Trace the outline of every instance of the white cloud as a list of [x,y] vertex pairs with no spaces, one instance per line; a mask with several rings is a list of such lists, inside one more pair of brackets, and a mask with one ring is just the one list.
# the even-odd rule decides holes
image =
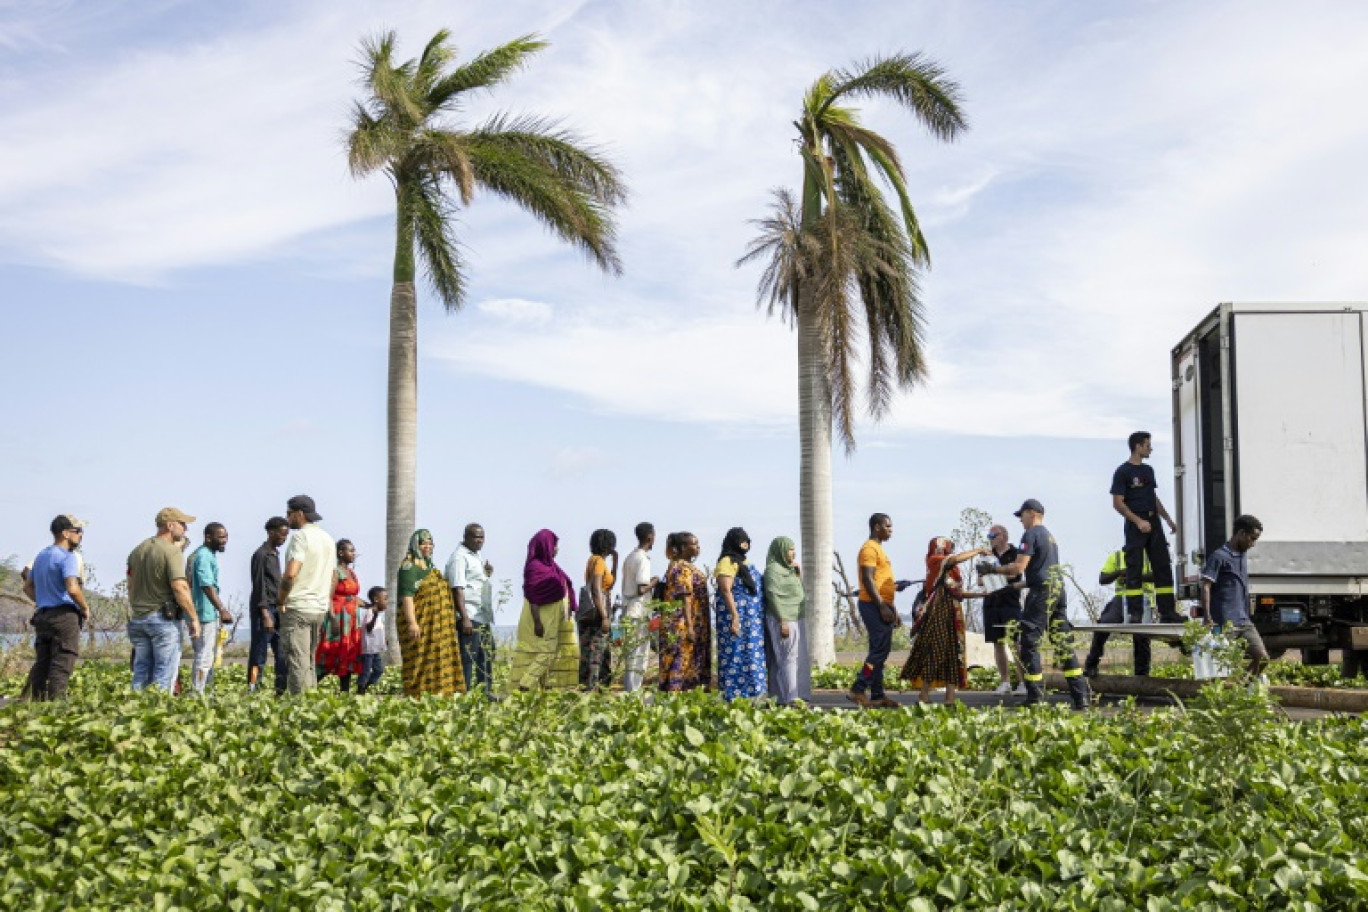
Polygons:
[[[1155,4],[1132,8],[963,6],[952,16],[934,7],[807,7],[797,16],[782,4],[526,4],[464,10],[430,2],[406,6],[395,22],[409,54],[438,25],[453,26],[465,53],[539,27],[554,44],[530,69],[469,112],[476,119],[496,107],[554,115],[606,147],[623,166],[634,194],[620,221],[625,278],[602,280],[525,215],[484,196],[461,217],[478,314],[439,331],[432,350],[465,371],[576,394],[591,408],[745,427],[793,423],[793,335],[753,310],[754,269],[733,269],[773,186],[800,179],[790,126],[806,84],[823,69],[888,48],[888,34],[912,34],[963,83],[972,128],[957,145],[937,145],[905,114],[880,101],[862,104],[865,120],[899,145],[935,260],[925,284],[934,372],[928,386],[899,399],[878,437],[923,430],[1078,437],[1123,435],[1133,424],[1162,425],[1169,346],[1217,301],[1246,298],[1362,298],[1368,186],[1358,176],[1368,152],[1368,121],[1353,116],[1368,85],[1368,58],[1354,51],[1368,36],[1368,8],[1344,4],[1299,17],[1278,4]],[[384,275],[391,201],[383,179],[357,185],[346,175],[338,135],[354,87],[351,61],[357,36],[378,25],[355,3],[295,7],[266,26],[136,53],[99,57],[77,73],[8,74],[0,127],[0,256],[106,278],[156,282],[182,268],[265,257],[302,259],[312,275]],[[11,40],[42,46],[62,23],[49,17],[24,23]]]
[[514,298],[483,300],[476,307],[482,313],[506,324],[542,326],[547,324],[553,319],[553,306],[543,302]]

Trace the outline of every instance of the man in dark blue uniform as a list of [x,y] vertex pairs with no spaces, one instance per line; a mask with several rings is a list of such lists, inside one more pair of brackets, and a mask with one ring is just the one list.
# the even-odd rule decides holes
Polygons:
[[1167,523],[1170,531],[1176,531],[1176,526],[1158,497],[1156,477],[1152,467],[1144,463],[1152,451],[1151,434],[1140,430],[1129,437],[1130,458],[1115,471],[1110,491],[1114,509],[1124,517],[1124,549],[1126,571],[1124,592],[1127,618],[1134,624],[1142,617],[1144,592],[1142,574],[1146,561],[1152,569],[1155,601],[1160,621],[1164,623],[1181,623],[1175,604],[1173,569],[1168,542],[1159,519]]
[[1027,695],[1024,705],[1030,706],[1042,702],[1044,696],[1042,659],[1040,651],[1042,638],[1052,633],[1056,635],[1056,660],[1062,670],[1074,709],[1086,709],[1090,701],[1090,689],[1073,646],[1072,627],[1067,616],[1067,599],[1057,543],[1043,523],[1045,509],[1038,499],[1027,499],[1015,514],[1021,521],[1024,529],[1017,560],[1003,571],[1008,577],[1024,573],[1027,594],[1020,621],[1021,643],[1020,649]]

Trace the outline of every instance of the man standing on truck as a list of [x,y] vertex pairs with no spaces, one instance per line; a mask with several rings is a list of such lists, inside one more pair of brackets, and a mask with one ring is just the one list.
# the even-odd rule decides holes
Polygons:
[[1251,515],[1241,515],[1234,521],[1232,538],[1208,557],[1202,571],[1202,604],[1205,623],[1213,625],[1230,637],[1237,637],[1245,641],[1251,676],[1258,676],[1270,658],[1250,615],[1250,600],[1247,554],[1261,536],[1263,529],[1261,522]]
[[1162,623],[1182,623],[1175,609],[1173,569],[1168,543],[1160,519],[1167,523],[1170,531],[1176,532],[1176,526],[1157,495],[1157,483],[1154,470],[1144,462],[1152,453],[1151,433],[1138,431],[1129,436],[1130,458],[1115,471],[1110,491],[1114,509],[1124,517],[1125,597],[1128,622],[1137,623],[1143,615],[1144,593],[1142,574],[1147,564],[1152,569],[1156,607]]

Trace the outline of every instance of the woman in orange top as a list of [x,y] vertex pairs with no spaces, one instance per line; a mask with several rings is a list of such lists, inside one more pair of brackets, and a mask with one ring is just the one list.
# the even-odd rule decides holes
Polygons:
[[578,619],[581,654],[579,670],[579,683],[582,688],[591,689],[610,686],[611,680],[610,632],[611,628],[611,594],[618,568],[618,557],[615,534],[611,530],[601,529],[592,533],[590,541],[591,556],[586,567],[585,588]]

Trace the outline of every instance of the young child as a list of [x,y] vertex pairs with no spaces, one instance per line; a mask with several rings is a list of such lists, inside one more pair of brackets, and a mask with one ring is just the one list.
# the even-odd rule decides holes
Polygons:
[[362,669],[358,686],[358,693],[363,694],[378,681],[384,670],[384,654],[387,649],[385,624],[383,615],[388,606],[388,594],[386,589],[376,585],[367,592],[368,603],[362,607],[360,620],[362,627]]

